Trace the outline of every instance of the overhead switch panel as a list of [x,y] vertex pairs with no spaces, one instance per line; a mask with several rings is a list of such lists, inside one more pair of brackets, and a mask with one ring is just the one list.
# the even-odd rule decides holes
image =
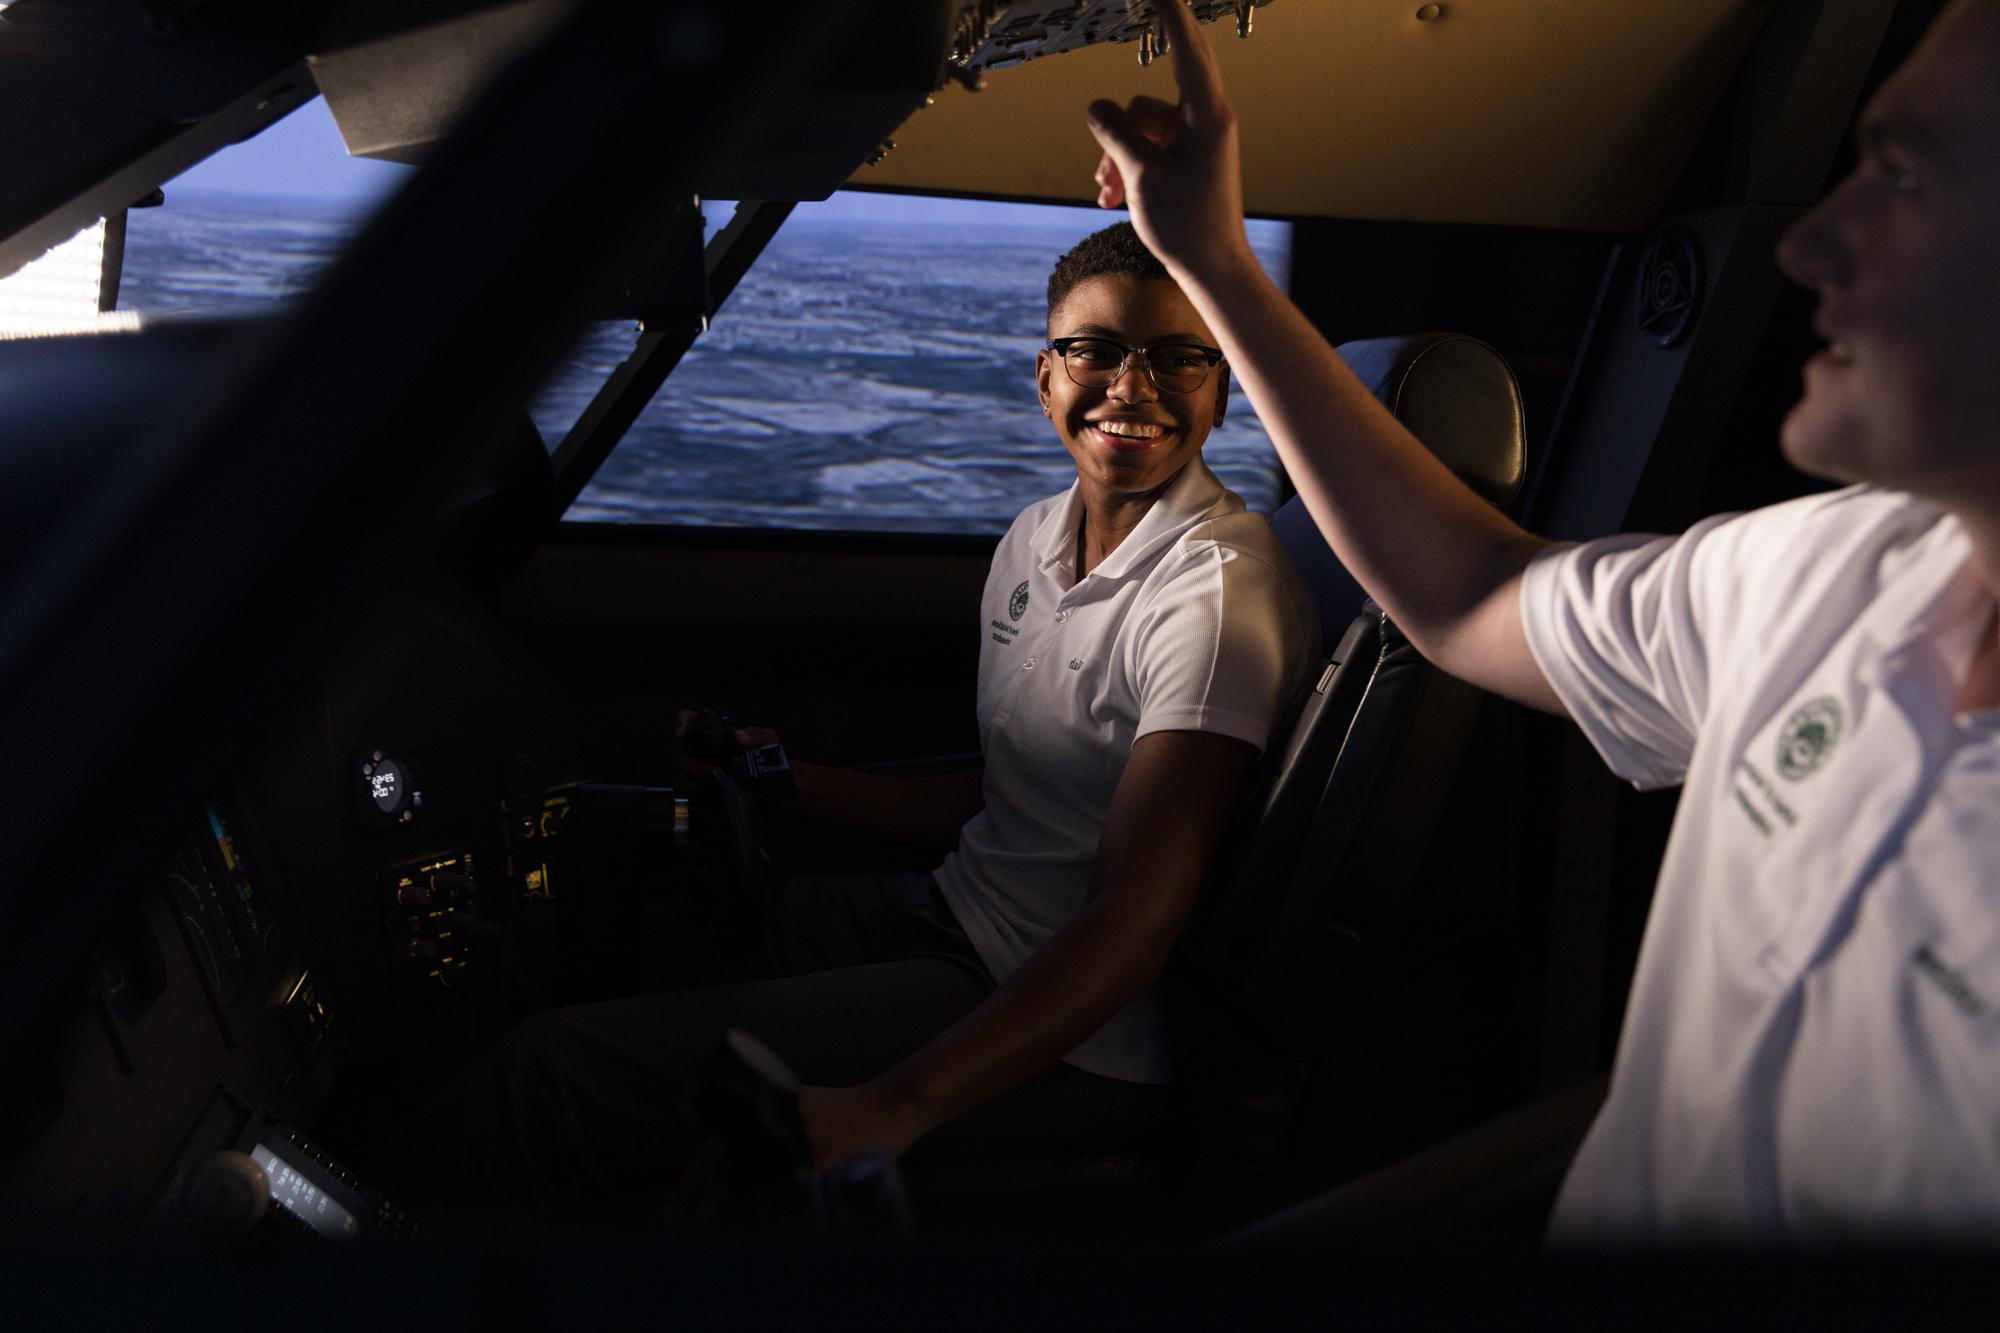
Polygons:
[[[1138,59],[1143,65],[1167,51],[1155,0],[965,0],[954,31],[950,60],[957,69],[971,73],[1018,64],[1043,56],[1105,43],[1138,43]],[[1271,0],[1194,0],[1192,9],[1200,22],[1229,21],[1243,38],[1251,34],[1255,10],[1269,4]]]

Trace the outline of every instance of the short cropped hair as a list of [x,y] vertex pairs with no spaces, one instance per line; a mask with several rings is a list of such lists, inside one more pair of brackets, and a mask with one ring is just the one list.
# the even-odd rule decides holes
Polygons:
[[1051,316],[1079,283],[1095,277],[1110,275],[1144,279],[1171,280],[1169,273],[1160,260],[1147,248],[1130,222],[1119,222],[1087,236],[1058,260],[1049,278],[1047,289],[1048,312]]

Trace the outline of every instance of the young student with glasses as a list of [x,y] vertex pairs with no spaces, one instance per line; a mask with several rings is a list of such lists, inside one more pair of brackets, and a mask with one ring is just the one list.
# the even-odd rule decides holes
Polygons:
[[[896,778],[795,763],[799,814],[887,839],[954,847],[932,874],[790,880],[766,938],[729,983],[556,1010],[527,1021],[461,1076],[421,1119],[423,1142],[404,1145],[442,1203],[544,1216],[667,1196],[697,1138],[682,1109],[686,1078],[732,1026],[761,1038],[800,1075],[802,1120],[817,1164],[913,1147],[956,1154],[1132,1145],[1160,1121],[1171,1074],[1153,984],[1191,908],[1256,756],[1317,661],[1319,628],[1309,595],[1268,527],[1202,465],[1201,445],[1225,416],[1229,375],[1209,328],[1128,223],[1091,235],[1058,261],[1049,283],[1049,338],[1034,367],[1039,404],[1077,468],[1072,488],[1027,508],[1000,542],[968,629],[982,640],[975,699],[984,767],[944,778]],[[746,746],[775,738],[746,729]]]

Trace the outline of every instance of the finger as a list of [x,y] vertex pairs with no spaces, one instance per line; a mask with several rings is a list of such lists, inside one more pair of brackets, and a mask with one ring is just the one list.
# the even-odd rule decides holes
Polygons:
[[778,743],[778,736],[774,729],[761,727],[739,728],[734,734],[740,747],[749,748]]
[[1102,208],[1113,208],[1121,206],[1124,196],[1123,181],[1115,163],[1108,154],[1101,157],[1094,178],[1099,187],[1097,205]]
[[673,727],[673,733],[677,738],[685,736],[692,726],[697,716],[696,710],[690,709],[682,709],[676,712]]
[[1180,0],[1155,0],[1154,5],[1169,41],[1169,50],[1174,76],[1180,91],[1182,103],[1199,117],[1227,106],[1221,77],[1212,51],[1203,35],[1189,5]]
[[1180,106],[1143,94],[1132,98],[1126,108],[1127,115],[1150,142],[1164,146],[1172,141],[1186,125]]
[[1123,108],[1104,98],[1091,103],[1086,110],[1089,128],[1121,177],[1128,180],[1135,175],[1138,168],[1159,161],[1160,151]]

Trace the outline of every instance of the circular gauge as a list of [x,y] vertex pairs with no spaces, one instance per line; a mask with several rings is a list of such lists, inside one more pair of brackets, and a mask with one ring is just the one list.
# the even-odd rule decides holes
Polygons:
[[356,755],[354,772],[357,813],[364,828],[381,828],[410,823],[424,802],[408,762],[404,757],[381,750]]
[[407,783],[403,771],[394,759],[385,757],[371,765],[366,777],[369,787],[369,796],[375,806],[385,814],[396,814],[404,805]]

